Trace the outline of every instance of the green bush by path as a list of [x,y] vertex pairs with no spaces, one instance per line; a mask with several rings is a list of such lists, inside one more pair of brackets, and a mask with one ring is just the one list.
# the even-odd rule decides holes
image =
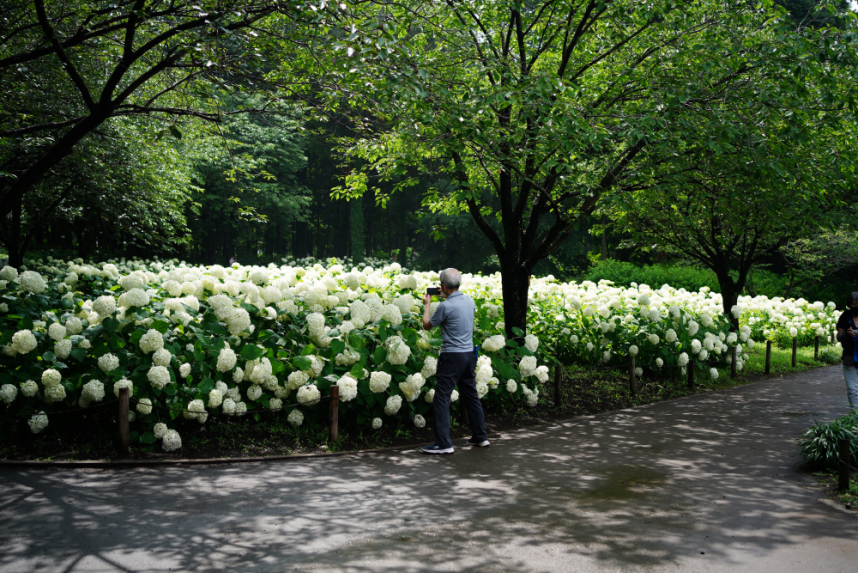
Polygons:
[[834,469],[838,468],[838,443],[840,439],[848,439],[853,466],[858,466],[858,416],[858,412],[853,411],[852,413],[827,423],[820,424],[814,421],[814,426],[808,429],[797,441],[799,448],[799,455],[808,463],[816,467]]

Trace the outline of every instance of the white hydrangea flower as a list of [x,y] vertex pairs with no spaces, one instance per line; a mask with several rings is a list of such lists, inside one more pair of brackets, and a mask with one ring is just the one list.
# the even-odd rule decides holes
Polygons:
[[217,370],[220,372],[229,372],[236,365],[237,359],[236,353],[230,347],[225,347],[220,350],[217,362]]
[[149,354],[163,348],[164,342],[162,334],[158,331],[154,329],[150,329],[140,338],[139,345],[144,354]]
[[223,394],[219,389],[214,389],[209,392],[208,403],[209,408],[216,408],[222,405],[223,399]]
[[162,439],[168,430],[168,427],[163,423],[156,423],[153,429],[153,434],[156,439]]
[[35,337],[31,331],[27,329],[16,332],[13,336],[11,344],[14,351],[20,354],[26,354],[37,348],[38,343]]
[[21,390],[22,394],[26,397],[32,397],[36,395],[39,391],[39,387],[37,383],[31,380],[29,380],[21,384]]
[[637,356],[639,352],[639,348],[635,345],[631,345],[629,348],[629,354],[632,356]]
[[4,281],[12,282],[18,279],[18,273],[16,268],[7,265],[0,270],[0,278]]
[[426,379],[436,374],[437,370],[437,359],[433,356],[426,356],[423,366],[421,370],[421,375]]
[[548,381],[550,377],[549,370],[548,366],[542,365],[535,369],[534,374],[540,383],[544,383]]
[[261,397],[262,393],[262,388],[258,385],[254,385],[249,386],[251,387],[247,391],[247,396],[248,400],[252,401],[256,401]]
[[303,423],[304,419],[304,415],[301,411],[296,408],[292,410],[289,414],[287,418],[288,423],[294,427],[298,427]]
[[15,399],[17,395],[18,389],[14,385],[10,384],[4,384],[0,389],[0,398],[3,402],[7,404],[11,404]]
[[383,424],[383,422],[381,418],[375,417],[372,421],[372,426],[373,430],[377,430],[381,428]]
[[179,434],[176,430],[171,429],[167,430],[162,439],[162,448],[168,452],[177,450],[182,447],[182,443],[181,438]]
[[181,364],[179,369],[180,375],[182,378],[186,378],[190,375],[192,366],[188,363],[184,363],[182,364]]
[[42,384],[47,387],[60,384],[62,379],[60,372],[54,369],[46,369],[42,374]]
[[104,384],[97,380],[92,380],[83,385],[81,399],[85,404],[92,402],[99,402],[105,397]]
[[121,305],[128,308],[139,307],[143,307],[149,304],[150,298],[146,292],[139,288],[135,288],[125,293],[120,297]]
[[660,339],[658,335],[653,333],[654,334],[649,334],[647,337],[648,341],[653,345],[658,345],[660,340]]
[[40,274],[34,271],[26,271],[20,276],[19,283],[21,290],[34,294],[42,294],[48,286]]
[[28,425],[32,433],[37,434],[44,430],[48,425],[48,418],[43,411],[37,414],[32,416],[28,421]]
[[433,403],[435,394],[435,389],[430,389],[424,396],[425,401],[428,403]]
[[48,329],[48,333],[49,337],[55,341],[59,341],[64,339],[67,333],[66,328],[62,325],[55,322],[50,325]]
[[164,388],[167,384],[171,383],[170,371],[165,366],[152,366],[147,374],[147,378],[152,386],[160,390]]
[[72,348],[72,344],[71,340],[65,339],[55,342],[54,348],[54,352],[58,359],[66,359],[71,353]]
[[104,318],[115,314],[116,308],[116,301],[114,297],[109,295],[105,295],[97,298],[92,305],[92,309],[99,317]]
[[75,335],[79,334],[82,330],[83,326],[81,321],[78,317],[71,316],[65,320],[65,325],[66,331],[68,335]]
[[539,341],[537,337],[531,334],[525,335],[525,342],[524,344],[527,349],[535,353],[539,345]]
[[138,402],[136,406],[136,411],[143,415],[149,415],[152,411],[152,403],[150,399],[146,398],[141,398]]
[[292,390],[296,390],[307,383],[309,380],[309,376],[306,372],[300,371],[295,371],[290,373],[287,379],[287,388]]
[[321,393],[315,384],[308,384],[298,389],[297,398],[298,403],[306,405],[309,404],[314,404],[318,403],[321,397]]
[[227,415],[234,415],[236,408],[236,403],[233,398],[229,397],[224,399],[221,405],[222,412]]
[[426,424],[425,418],[422,416],[418,414],[416,414],[413,419],[413,422],[416,428],[424,428]]
[[339,398],[340,402],[347,402],[352,400],[357,397],[358,391],[358,383],[356,379],[349,374],[347,374],[340,378],[337,384],[339,389]]
[[495,352],[505,347],[506,343],[505,337],[502,335],[495,335],[490,337],[485,340],[482,347],[484,351],[489,352]]
[[506,389],[510,394],[515,393],[518,387],[518,385],[515,380],[511,379],[509,379],[506,384]]
[[715,368],[711,368],[710,371],[710,375],[711,379],[716,380],[718,379],[719,375],[718,370]]
[[98,367],[105,373],[115,370],[119,367],[120,363],[119,358],[112,353],[108,353],[101,356],[98,360]]
[[412,402],[418,398],[425,381],[420,373],[415,373],[408,376],[405,382],[399,383],[399,387],[408,402]]
[[403,365],[411,355],[411,349],[402,338],[402,336],[389,336],[385,342],[385,345],[388,351],[387,355],[387,359],[390,364],[397,365]]
[[523,379],[533,375],[537,367],[537,362],[536,357],[532,356],[526,356],[522,358],[519,364],[519,370]]
[[384,413],[390,416],[394,415],[398,412],[401,407],[402,403],[402,397],[398,395],[388,397],[384,409]]
[[129,391],[129,397],[133,396],[133,382],[125,378],[123,378],[114,384],[114,391],[115,397],[119,398],[120,390],[123,388],[127,388]]

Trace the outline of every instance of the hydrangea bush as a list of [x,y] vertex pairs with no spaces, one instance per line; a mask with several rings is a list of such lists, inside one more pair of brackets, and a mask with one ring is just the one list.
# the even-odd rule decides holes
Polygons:
[[[29,262],[29,270],[6,267],[0,271],[0,398],[9,412],[26,418],[33,433],[44,431],[52,411],[103,403],[127,387],[133,395],[132,438],[148,445],[159,441],[168,452],[182,447],[175,419],[182,417],[204,425],[211,415],[243,416],[260,408],[285,417],[291,425],[324,421],[328,407],[323,400],[332,384],[338,384],[342,423],[376,429],[396,421],[423,427],[434,396],[435,376],[441,341],[437,332],[421,330],[422,294],[427,286],[438,284],[437,272],[409,272],[398,265],[350,267],[336,261],[284,260],[282,266],[192,266],[176,261],[120,260],[97,264],[49,259]],[[476,373],[477,391],[485,402],[503,407],[537,404],[541,385],[549,380],[548,363],[558,357],[579,364],[624,365],[632,353],[641,369],[686,368],[691,358],[701,371],[717,376],[715,367],[729,362],[733,345],[740,349],[740,369],[755,339],[783,341],[797,335],[803,342],[830,332],[835,321],[834,304],[742,297],[733,312],[742,320],[739,333],[729,333],[729,321],[721,314],[721,295],[639,285],[624,290],[608,282],[560,283],[551,277],[532,280],[527,334],[516,330],[522,345],[505,337],[500,274],[485,276],[464,275],[463,290],[476,301],[475,344],[481,347]],[[453,394],[453,409],[459,409],[458,394]]]
[[531,284],[528,324],[531,331],[556,350],[566,361],[581,364],[616,364],[627,361],[630,354],[635,355],[637,364],[655,369],[673,366],[684,368],[693,359],[696,367],[711,373],[713,367],[730,364],[733,346],[737,347],[740,371],[747,358],[746,350],[752,349],[756,343],[770,340],[781,346],[791,346],[794,337],[802,344],[812,344],[815,336],[826,338],[834,331],[838,314],[833,303],[810,302],[803,300],[742,296],[732,310],[733,316],[739,320],[739,332],[731,332],[731,323],[723,313],[722,296],[705,287],[694,293],[664,285],[655,291],[647,285],[633,285],[628,288],[616,287],[609,281],[574,283],[559,283],[549,276]]
[[[261,409],[283,415],[292,425],[325,420],[328,405],[322,401],[332,384],[338,384],[342,423],[375,429],[397,421],[422,427],[431,408],[441,339],[438,333],[422,331],[422,295],[427,285],[438,283],[438,273],[409,273],[395,263],[380,267],[345,268],[335,260],[310,266],[227,267],[196,267],[173,261],[114,261],[96,265],[75,261],[30,262],[30,271],[3,268],[0,281],[0,347],[0,398],[10,413],[29,418],[30,429],[37,434],[47,427],[51,411],[94,405],[118,397],[121,387],[132,393],[132,438],[148,445],[159,441],[168,452],[182,446],[175,419],[182,417],[205,425],[211,414],[237,416]],[[548,367],[537,364],[537,337],[529,337],[524,346],[495,335],[478,364],[477,385],[482,400],[505,407],[516,404],[536,406],[540,382],[548,379]],[[479,322],[493,328],[482,309]],[[453,394],[453,409],[459,409],[458,394]],[[478,331],[474,343],[481,344],[483,333]]]

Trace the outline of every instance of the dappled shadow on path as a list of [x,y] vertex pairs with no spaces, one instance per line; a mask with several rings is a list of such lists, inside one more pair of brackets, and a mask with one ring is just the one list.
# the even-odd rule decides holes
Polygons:
[[409,451],[295,462],[149,470],[52,472],[40,471],[0,472],[0,571],[303,571],[551,571],[593,568],[691,569],[708,561],[735,568],[800,542],[830,542],[858,555],[854,519],[817,502],[794,471],[794,439],[814,414],[820,419],[834,417],[843,397],[837,369],[826,369],[727,391],[571,421],[559,425],[511,434],[482,450],[459,448],[454,456],[428,457]]

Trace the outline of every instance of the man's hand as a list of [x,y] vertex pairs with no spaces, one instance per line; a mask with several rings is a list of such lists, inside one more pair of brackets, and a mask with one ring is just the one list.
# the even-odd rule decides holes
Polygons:
[[858,332],[857,332],[850,326],[847,332],[848,335],[853,338],[857,336],[855,335],[858,335]]
[[428,294],[424,294],[423,300],[424,306],[430,305],[431,303],[431,295]]

